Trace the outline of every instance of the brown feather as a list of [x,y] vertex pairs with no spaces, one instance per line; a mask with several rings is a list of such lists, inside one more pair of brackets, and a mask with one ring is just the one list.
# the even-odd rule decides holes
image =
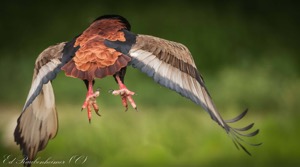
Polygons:
[[132,50],[139,50],[139,49],[143,50],[148,51],[164,62],[171,65],[176,68],[180,69],[181,71],[186,73],[197,79],[200,82],[204,82],[203,79],[201,75],[198,71],[196,67],[193,59],[190,52],[189,51],[185,46],[181,44],[176,42],[170,41],[155,37],[146,35],[139,35],[136,40],[137,40],[136,44],[132,47]]
[[78,78],[85,80],[92,80],[96,77],[98,78],[102,78],[108,75],[114,75],[117,71],[126,66],[131,59],[127,56],[126,58],[119,52],[112,48],[109,48],[104,45],[104,40],[107,39],[114,41],[125,41],[124,32],[119,30],[126,28],[124,24],[117,20],[103,19],[105,20],[98,20],[91,24],[76,40],[74,46],[80,46],[80,47],[75,54],[73,60],[69,62],[64,66],[62,68],[65,72],[67,76]]
[[114,75],[117,72],[122,68],[127,66],[128,62],[131,60],[129,56],[123,55],[119,55],[121,56],[118,56],[116,61],[111,65],[102,67],[101,68],[94,65],[91,67],[86,71],[82,71],[76,68],[75,62],[72,60],[62,67],[62,70],[64,70],[66,75],[71,77],[83,79],[81,80],[92,80],[96,77],[97,78],[103,78],[110,75]]

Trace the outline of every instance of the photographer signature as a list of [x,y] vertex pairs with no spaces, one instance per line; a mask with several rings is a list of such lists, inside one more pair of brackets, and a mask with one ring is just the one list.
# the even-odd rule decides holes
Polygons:
[[71,164],[83,164],[87,162],[88,158],[88,156],[84,155],[73,155],[67,160],[59,160],[55,159],[52,157],[43,158],[41,157],[37,157],[35,160],[31,161],[27,161],[27,158],[23,158],[18,157],[8,154],[7,154],[3,156],[3,160],[2,163],[5,164],[25,164],[23,163],[30,164],[49,165],[49,164],[54,165]]

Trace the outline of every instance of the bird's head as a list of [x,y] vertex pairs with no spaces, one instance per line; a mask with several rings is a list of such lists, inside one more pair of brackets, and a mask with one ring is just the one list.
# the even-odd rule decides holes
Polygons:
[[131,26],[127,19],[119,15],[115,15],[111,14],[113,15],[105,15],[101,16],[94,20],[94,22],[96,21],[108,19],[113,20],[117,20],[121,23],[125,25],[126,29],[130,31],[131,30]]

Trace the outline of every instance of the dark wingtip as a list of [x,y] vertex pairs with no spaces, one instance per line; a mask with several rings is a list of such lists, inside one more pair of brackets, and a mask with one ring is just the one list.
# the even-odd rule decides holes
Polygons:
[[262,142],[260,143],[248,143],[252,146],[259,146],[263,144]]
[[[226,124],[227,125],[229,130],[228,133],[231,137],[235,146],[236,146],[238,150],[240,148],[243,150],[250,156],[252,156],[252,155],[243,144],[244,143],[251,146],[259,146],[263,143],[250,143],[244,140],[243,137],[252,137],[257,135],[260,131],[261,130],[257,129],[255,131],[248,133],[244,133],[250,130],[254,127],[254,123],[253,123],[241,128],[234,128]],[[236,117],[232,119],[224,121],[227,123],[234,123],[242,119],[247,114],[248,110],[247,108],[245,111],[240,114]]]
[[14,140],[17,145],[19,145],[19,147],[22,152],[24,158],[23,165],[23,166],[30,167],[31,165],[31,163],[29,162],[33,161],[34,158],[32,157],[35,157],[36,153],[32,155],[31,156],[30,154],[31,158],[28,157],[28,151],[26,149],[27,146],[25,142],[24,143],[24,138],[22,137],[21,136],[20,119],[22,115],[22,113],[17,120],[17,125],[14,131]]
[[254,123],[253,123],[249,124],[249,125],[242,128],[234,128],[235,130],[240,131],[246,131],[250,129],[254,126]]
[[234,118],[233,119],[225,120],[226,123],[232,123],[236,122],[240,120],[247,114],[248,110],[248,109],[249,108],[245,109],[245,111],[241,113],[241,114]]

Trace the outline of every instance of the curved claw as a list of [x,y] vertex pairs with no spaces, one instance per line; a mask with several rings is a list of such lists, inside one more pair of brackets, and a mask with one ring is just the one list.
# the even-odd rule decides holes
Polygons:
[[95,109],[95,113],[99,116],[101,116],[98,109]]
[[92,105],[96,114],[99,116],[101,116],[99,112],[99,108],[97,104],[96,103],[92,103]]
[[87,109],[87,111],[89,123],[91,123],[91,116],[92,118],[91,109],[92,106],[95,112],[98,116],[102,116],[99,113],[99,108],[97,104],[96,103],[96,99],[100,94],[100,88],[97,88],[95,92],[92,92],[92,90],[89,90],[87,94],[86,98],[83,105],[82,104],[81,112],[83,109]]
[[128,109],[128,107],[127,100],[128,100],[133,108],[137,110],[136,104],[135,103],[132,97],[134,94],[135,96],[135,92],[133,92],[127,89],[127,88],[124,84],[122,79],[120,78],[119,74],[117,74],[114,76],[118,84],[120,89],[118,90],[110,90],[109,92],[113,94],[114,95],[120,95],[122,99],[122,103],[123,105],[126,109],[125,111],[129,110]]
[[95,110],[95,113],[99,116],[101,116],[98,111],[99,110]]

